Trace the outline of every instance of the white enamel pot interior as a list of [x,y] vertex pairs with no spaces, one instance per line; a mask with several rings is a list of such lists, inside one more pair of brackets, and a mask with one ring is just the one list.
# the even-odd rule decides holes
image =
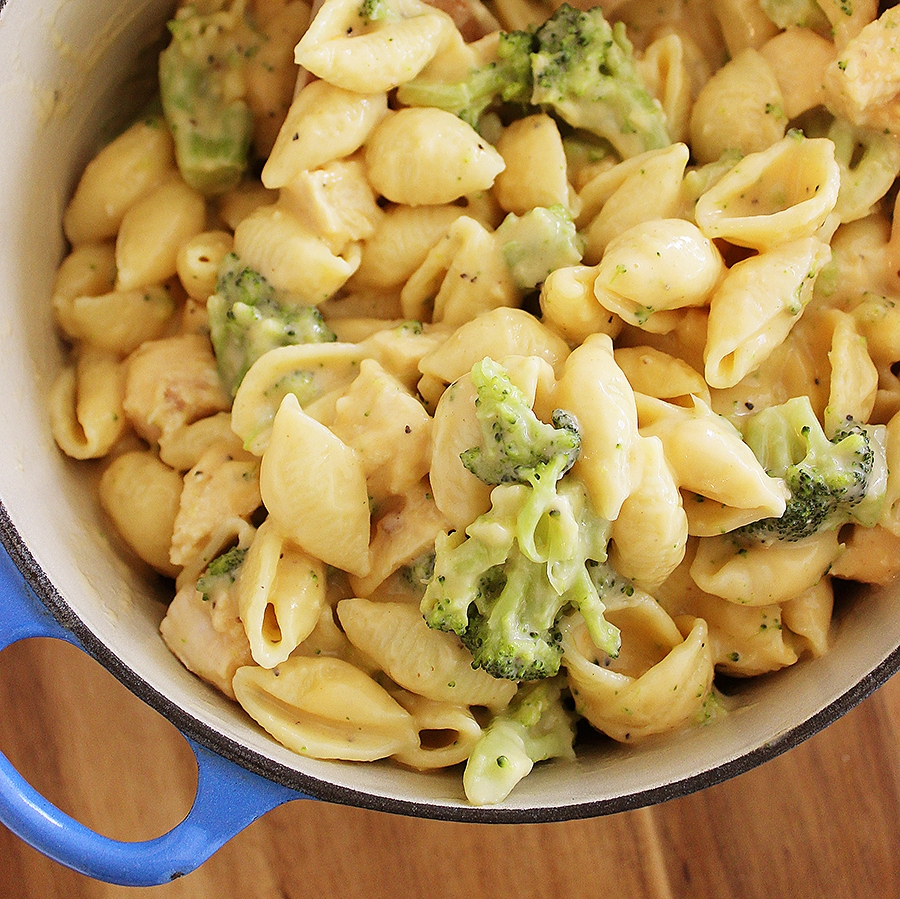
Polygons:
[[236,707],[188,673],[164,646],[157,632],[164,608],[158,584],[135,576],[117,552],[97,506],[91,478],[84,465],[70,464],[56,449],[48,427],[45,397],[63,356],[52,322],[49,299],[55,269],[65,249],[59,219],[78,175],[100,140],[121,125],[147,95],[138,74],[146,71],[172,3],[161,0],[6,0],[0,13],[0,181],[4,222],[0,235],[0,354],[6,386],[0,409],[0,530],[5,544],[42,600],[118,678],[195,740],[244,766],[314,797],[403,813],[466,821],[503,822],[545,821],[605,814],[665,800],[717,782],[748,769],[801,741],[845,712],[889,677],[900,663],[900,590],[874,591],[840,607],[832,650],[824,657],[739,687],[739,709],[707,725],[639,747],[620,748],[598,741],[575,762],[539,765],[500,807],[472,808],[465,803],[459,771],[422,775],[384,764],[334,763],[301,758],[276,744]]

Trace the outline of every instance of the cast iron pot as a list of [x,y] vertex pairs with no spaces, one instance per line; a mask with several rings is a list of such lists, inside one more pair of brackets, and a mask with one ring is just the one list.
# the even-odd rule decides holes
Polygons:
[[116,553],[98,509],[92,477],[59,453],[49,431],[45,397],[63,358],[49,303],[55,270],[65,250],[59,221],[79,174],[105,134],[110,135],[138,108],[172,2],[161,0],[0,0],[0,193],[5,220],[0,236],[0,353],[6,386],[0,409],[0,542],[0,648],[29,636],[55,636],[81,646],[141,698],[172,721],[192,744],[199,766],[198,796],[187,820],[162,837],[146,843],[120,843],[92,833],[48,803],[0,755],[0,821],[42,852],[92,877],[132,885],[158,884],[194,869],[257,816],[286,801],[306,797],[428,818],[485,823],[545,822],[609,814],[660,802],[713,784],[752,768],[802,741],[854,706],[894,673],[900,663],[900,588],[872,591],[841,607],[832,650],[826,656],[740,687],[738,710],[710,725],[630,749],[601,744],[572,762],[539,765],[501,806],[474,808],[464,802],[459,771],[423,775],[383,764],[338,763],[301,758],[274,742],[235,706],[186,671],[162,643],[157,628],[165,607],[155,585],[140,579]]

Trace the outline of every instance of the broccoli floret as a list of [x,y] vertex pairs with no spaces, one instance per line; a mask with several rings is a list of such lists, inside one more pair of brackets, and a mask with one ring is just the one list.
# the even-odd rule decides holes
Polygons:
[[609,144],[584,131],[578,131],[563,137],[563,145],[568,167],[576,171],[582,170],[588,166],[592,166],[605,160],[615,161],[612,157],[612,151]]
[[792,542],[853,522],[870,527],[877,522],[885,496],[887,472],[884,426],[871,426],[849,421],[830,440],[814,413],[808,397],[802,396],[761,411],[750,418],[744,428],[744,438],[769,475],[784,479],[791,495],[783,515],[754,522],[738,529],[740,535],[764,542],[779,540]]
[[563,610],[571,601],[570,597],[560,597],[546,577],[546,566],[532,562],[513,546],[503,564],[489,569],[479,581],[479,594],[475,599],[475,609],[467,610],[467,625],[459,637],[472,655],[474,667],[483,669],[495,677],[517,681],[542,679],[558,673],[562,654],[561,637],[557,622]]
[[554,411],[551,425],[539,420],[532,410],[526,396],[510,379],[502,365],[487,357],[473,366],[470,376],[476,388],[475,412],[481,427],[482,444],[468,449],[459,455],[465,467],[487,484],[517,483],[521,484],[530,482],[539,466],[546,467],[557,458],[563,461],[553,483],[570,469],[579,455],[581,441],[580,432],[574,417],[562,410]]
[[401,568],[401,575],[405,584],[412,590],[421,593],[433,574],[434,570],[435,555],[432,550],[416,558]]
[[497,60],[472,70],[465,81],[448,83],[417,77],[398,88],[397,99],[407,106],[434,106],[455,113],[477,129],[486,111],[511,104],[512,111],[519,116],[538,109],[548,112],[570,125],[608,141],[623,158],[671,144],[662,108],[647,92],[635,64],[634,52],[622,23],[608,24],[599,6],[584,12],[564,4],[542,25],[534,31],[501,32]]
[[[568,477],[557,486],[557,505],[540,518],[536,530],[542,532],[545,539],[537,540],[527,532],[521,541],[519,516],[528,499],[530,487],[521,485],[500,485],[492,492],[492,508],[461,533],[441,535],[436,542],[435,569],[420,606],[427,623],[433,628],[456,633],[473,656],[473,667],[481,668],[496,677],[519,681],[542,679],[558,673],[562,655],[559,621],[565,612],[575,609],[581,612],[597,648],[613,657],[619,653],[620,632],[604,619],[605,608],[586,568],[591,557],[605,558],[610,526],[592,513],[583,487],[578,481]],[[538,561],[526,555],[522,545],[530,540],[534,546],[552,547],[556,554]]]
[[648,93],[636,68],[633,48],[627,37],[624,24],[620,22],[610,25],[605,19],[599,6],[583,12],[565,4],[535,33],[538,48],[532,56],[533,88],[532,103],[549,108],[571,126],[588,131],[609,141],[624,159],[648,150],[668,146],[671,142],[661,107]]
[[525,32],[500,32],[496,60],[473,70],[465,81],[450,83],[418,77],[400,86],[397,92],[397,101],[410,106],[433,106],[455,114],[473,127],[478,128],[482,116],[489,107],[504,103],[526,108],[530,101],[532,87],[531,56],[534,36]]
[[512,385],[502,367],[488,359],[472,368],[478,391],[478,413],[485,437],[484,445],[461,454],[464,464],[489,483],[499,484],[491,493],[491,508],[464,531],[441,535],[436,542],[434,572],[421,603],[422,613],[430,627],[456,633],[473,656],[473,665],[499,678],[522,681],[546,678],[558,673],[562,652],[558,620],[569,609],[580,610],[598,647],[612,656],[618,654],[619,632],[604,619],[605,607],[587,569],[590,560],[605,562],[610,523],[596,516],[580,480],[563,476],[578,457],[581,439],[574,418],[563,411],[556,414],[557,428],[538,421],[521,392]]
[[589,562],[588,569],[592,581],[605,605],[614,608],[622,603],[622,597],[631,598],[635,592],[634,584],[628,579],[616,572],[608,562],[599,562]]
[[227,591],[236,580],[240,569],[244,561],[247,552],[246,548],[234,547],[211,561],[205,572],[197,581],[196,588],[202,595],[204,601],[209,601],[212,596],[219,591],[223,590]]
[[290,297],[279,293],[261,274],[244,265],[236,254],[231,253],[224,258],[218,273],[216,291],[207,302],[211,336],[220,375],[227,389],[234,395],[244,376],[254,362],[266,352],[277,347],[305,343],[336,341],[336,335],[328,328],[316,306],[293,302]]
[[367,24],[387,19],[390,15],[390,10],[385,0],[362,0],[359,10],[359,17]]
[[781,29],[786,29],[793,26],[808,28],[819,31],[823,31],[829,28],[829,22],[820,5],[814,0],[760,0],[760,5],[763,11],[770,20]]
[[496,230],[495,234],[516,286],[524,290],[533,289],[543,282],[551,272],[561,267],[575,265],[581,261],[585,243],[578,233],[570,213],[564,207],[557,205],[548,208],[536,207],[521,216],[510,213]]
[[[234,187],[240,180],[247,167],[254,126],[253,115],[243,96],[243,81],[239,70],[259,47],[261,39],[243,19],[215,4],[205,12],[187,3],[168,24],[173,39],[159,57],[159,75],[161,98],[164,114],[174,138],[177,163],[185,182],[206,194],[217,194]],[[234,34],[240,29],[240,39]]]
[[464,786],[468,800],[476,805],[494,804],[505,799],[519,781],[529,773],[536,762],[552,758],[574,758],[573,744],[575,735],[574,716],[564,705],[562,686],[556,678],[522,686],[508,707],[494,718],[475,745],[467,762],[464,774]]

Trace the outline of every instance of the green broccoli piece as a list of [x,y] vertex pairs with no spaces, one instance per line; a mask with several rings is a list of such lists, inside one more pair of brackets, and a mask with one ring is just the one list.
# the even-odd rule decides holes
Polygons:
[[564,706],[562,687],[558,679],[550,679],[522,686],[508,707],[493,719],[475,745],[466,765],[464,776],[464,786],[468,800],[476,805],[494,804],[505,799],[520,780],[526,776],[537,762],[552,758],[574,759],[575,715]]
[[315,306],[294,302],[291,297],[280,293],[260,274],[242,263],[236,254],[231,253],[224,258],[218,273],[216,291],[207,302],[211,336],[220,375],[227,389],[234,395],[244,376],[252,364],[266,352],[277,347],[295,344],[336,341],[336,336],[326,325],[320,312]]
[[478,128],[482,116],[489,108],[498,104],[513,104],[525,109],[530,101],[532,87],[531,56],[533,36],[525,32],[500,32],[496,60],[473,70],[465,81],[454,83],[441,82],[418,77],[398,87],[397,98],[403,105],[436,107],[455,114],[473,127]]
[[499,484],[491,493],[491,509],[461,532],[442,535],[436,540],[434,570],[420,605],[428,626],[457,634],[473,656],[473,665],[497,677],[521,682],[551,677],[558,672],[562,655],[559,620],[568,609],[580,611],[597,646],[614,657],[619,651],[619,632],[604,619],[605,607],[587,569],[589,561],[605,561],[610,525],[594,513],[582,483],[574,477],[562,478],[577,458],[581,439],[573,416],[563,412],[556,413],[557,428],[538,421],[522,393],[512,385],[502,367],[489,359],[473,366],[473,377],[478,387],[478,412],[485,438],[483,446],[461,453],[462,462],[488,483]]
[[530,483],[538,466],[547,466],[557,458],[564,460],[552,483],[567,472],[578,458],[581,441],[580,432],[573,416],[563,410],[555,410],[552,425],[540,421],[532,410],[526,396],[509,378],[504,367],[487,357],[473,366],[470,376],[476,388],[475,412],[482,431],[482,443],[461,453],[460,458],[466,468],[487,484]]
[[608,143],[587,132],[580,131],[563,136],[563,145],[567,163],[570,169],[579,170],[606,160],[614,162],[612,150]]
[[802,396],[763,410],[751,417],[744,427],[744,439],[769,475],[783,478],[791,493],[783,516],[768,518],[743,526],[737,533],[761,542],[782,541],[792,542],[853,522],[869,527],[877,523],[885,496],[887,473],[884,426],[870,426],[850,421],[830,440],[815,415],[808,397]]
[[[243,20],[238,21],[218,3],[203,11],[193,4],[184,5],[168,24],[173,39],[159,57],[159,76],[161,99],[164,114],[174,139],[177,164],[186,182],[205,194],[214,195],[235,187],[248,167],[248,156],[254,129],[254,117],[244,98],[240,69],[259,48],[261,39]],[[241,39],[236,41],[233,31],[241,27]],[[235,84],[241,85],[241,91],[235,91]]]
[[664,147],[671,143],[662,109],[646,90],[635,64],[633,47],[627,37],[624,24],[620,22],[610,25],[605,19],[599,6],[583,12],[564,4],[535,34],[538,48],[532,56],[533,87],[532,104],[549,108],[572,127],[583,129],[608,140],[624,159],[648,150]]
[[533,208],[520,217],[510,212],[495,232],[505,260],[512,274],[514,283],[521,289],[530,290],[542,283],[552,271],[561,267],[575,265],[581,261],[585,242],[578,233],[569,211],[561,206],[557,205],[548,208],[540,207]]
[[403,582],[410,590],[421,594],[434,573],[435,552],[428,551],[400,568],[400,572]]
[[563,609],[572,600],[560,598],[544,575],[544,566],[532,562],[520,552],[512,550],[502,565],[488,570],[480,582],[480,595],[475,599],[476,610],[468,612],[467,628],[458,636],[472,655],[474,667],[483,669],[495,677],[518,681],[541,679],[558,674],[562,653],[560,632],[556,623]]
[[830,24],[820,5],[814,0],[760,0],[760,6],[767,17],[782,30],[794,26],[808,28],[822,32],[828,32]]
[[236,546],[215,558],[209,564],[205,572],[197,581],[196,588],[202,595],[203,601],[208,601],[218,592],[223,590],[227,591],[235,582],[248,550]]
[[623,602],[622,597],[631,598],[635,592],[634,584],[628,579],[622,576],[606,561],[593,561],[588,564],[588,569],[592,582],[596,588],[601,599],[607,607],[615,608]]
[[558,673],[562,655],[559,621],[566,612],[575,609],[580,611],[598,648],[614,658],[618,653],[621,635],[604,618],[605,607],[588,573],[587,564],[592,557],[605,557],[609,526],[590,512],[583,486],[577,480],[567,479],[557,487],[558,505],[539,520],[538,528],[553,535],[541,543],[559,554],[538,562],[527,556],[519,539],[518,516],[527,501],[531,489],[522,485],[500,485],[492,492],[492,508],[465,530],[440,536],[436,542],[435,570],[420,605],[428,626],[457,634],[473,656],[473,667],[483,669],[495,677],[519,681],[542,679]]
[[385,20],[390,18],[391,12],[389,7],[385,0],[362,0],[359,10],[359,17],[367,24]]
[[474,69],[465,80],[453,84],[417,77],[398,88],[397,99],[407,106],[434,106],[455,113],[477,129],[485,112],[511,103],[517,116],[537,109],[551,113],[572,127],[588,132],[609,142],[623,159],[671,144],[662,108],[648,93],[637,70],[633,49],[622,23],[608,24],[599,6],[584,12],[564,4],[537,30],[501,33],[497,61]]

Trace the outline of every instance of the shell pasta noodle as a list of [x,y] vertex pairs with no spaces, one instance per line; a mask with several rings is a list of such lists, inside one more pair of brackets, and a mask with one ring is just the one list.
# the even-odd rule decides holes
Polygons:
[[460,801],[499,804],[536,765],[572,763],[585,739],[631,744],[710,726],[742,701],[737,683],[827,654],[839,607],[860,583],[886,584],[900,573],[900,221],[900,71],[898,13],[870,2],[781,4],[764,0],[701,0],[689,5],[604,2],[584,9],[558,3],[396,0],[183,0],[170,21],[171,43],[160,57],[159,102],[96,153],[84,170],[60,222],[70,245],[48,302],[69,355],[47,401],[52,432],[62,452],[98,476],[98,501],[129,558],[170,586],[160,637],[188,669],[235,702],[275,740],[302,756],[402,765],[422,773],[457,766]]

